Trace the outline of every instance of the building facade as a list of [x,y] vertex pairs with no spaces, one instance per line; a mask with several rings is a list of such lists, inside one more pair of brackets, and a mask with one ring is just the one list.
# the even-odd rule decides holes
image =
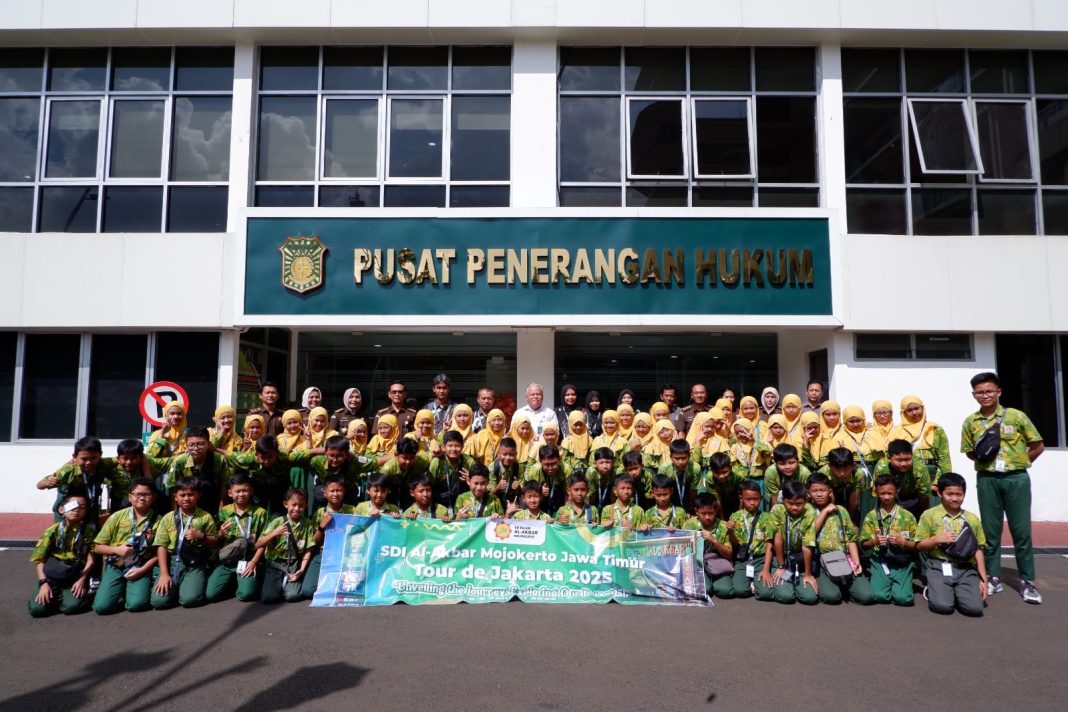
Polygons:
[[178,4],[146,0],[3,0],[0,17],[0,249],[8,276],[0,284],[0,460],[10,481],[0,511],[46,511],[52,499],[32,484],[65,460],[75,436],[98,434],[107,445],[144,431],[136,400],[147,383],[173,380],[189,392],[192,422],[207,423],[216,402],[250,406],[259,381],[277,381],[290,402],[314,384],[336,408],[346,387],[359,386],[369,407],[384,406],[389,383],[402,380],[420,404],[430,397],[430,378],[444,370],[468,403],[483,383],[519,398],[532,380],[544,384],[549,405],[563,383],[600,391],[609,402],[626,386],[647,406],[665,381],[677,384],[682,402],[694,381],[757,396],[766,384],[797,393],[814,377],[843,405],[919,394],[950,437],[956,469],[972,474],[959,449],[959,422],[975,408],[967,381],[977,371],[996,369],[1004,378],[1005,403],[1029,412],[1049,448],[1033,469],[1035,520],[1068,520],[1056,477],[1067,465],[1068,282],[1056,276],[1068,262],[1068,5],[1051,0],[892,3],[658,0],[402,0],[382,5],[323,0],[191,0]]

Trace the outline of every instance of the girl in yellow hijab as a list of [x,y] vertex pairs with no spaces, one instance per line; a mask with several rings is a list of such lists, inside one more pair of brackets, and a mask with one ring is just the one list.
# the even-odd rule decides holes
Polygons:
[[399,429],[397,417],[389,413],[378,417],[376,432],[371,438],[367,446],[366,453],[375,457],[379,466],[383,465],[395,456],[395,449],[396,443],[399,438]]
[[812,455],[812,448],[817,447],[821,436],[821,423],[819,415],[812,411],[806,411],[799,417],[800,436],[795,440],[795,444],[800,454],[801,463],[811,470],[817,469],[816,461]]
[[162,428],[153,432],[150,437],[150,444],[146,454],[155,457],[170,457],[186,451],[186,431],[187,427],[186,410],[182,404],[176,401],[172,401],[164,409],[163,414],[164,424]]
[[434,434],[435,422],[434,413],[427,409],[421,409],[417,413],[413,423],[413,430],[405,434],[404,438],[415,440],[419,443],[419,451],[433,455],[438,455],[441,451],[440,441],[436,439]]
[[850,443],[848,447],[853,453],[856,460],[862,460],[864,464],[857,463],[861,470],[866,470],[870,481],[876,463],[885,456],[885,452],[878,449],[879,443],[878,436],[873,434],[867,423],[864,411],[859,405],[848,405],[843,412],[844,426],[843,433]]
[[850,443],[843,431],[841,406],[835,401],[829,400],[823,403],[820,408],[821,431],[819,438],[810,445],[811,458],[820,466],[827,464],[827,454],[830,450],[840,447],[850,448]]
[[628,438],[623,437],[619,427],[620,421],[618,411],[609,409],[603,412],[601,419],[602,433],[595,438],[592,444],[594,450],[604,446],[613,450],[619,460],[620,454],[628,447]]
[[873,419],[869,426],[869,432],[873,438],[875,438],[880,450],[885,452],[887,448],[890,433],[894,426],[892,404],[887,400],[881,399],[873,402],[872,407]]
[[560,429],[557,423],[554,421],[543,426],[541,436],[541,441],[538,446],[532,448],[528,458],[529,464],[537,464],[539,461],[538,456],[538,452],[542,446],[549,445],[555,445],[559,450],[561,443],[561,436]]
[[264,435],[266,428],[265,420],[262,415],[255,414],[251,414],[246,417],[242,431],[242,438],[238,446],[238,452],[253,452],[255,449],[255,443]]
[[569,434],[564,438],[561,447],[562,462],[573,470],[578,469],[589,469],[591,465],[592,441],[587,429],[585,415],[579,408],[570,412],[567,419]]
[[325,443],[327,439],[338,434],[336,431],[329,428],[329,413],[325,407],[318,406],[311,409],[308,415],[308,429],[309,449],[316,449],[325,447]]
[[663,419],[670,419],[670,409],[665,402],[658,401],[651,406],[649,410],[649,414],[654,422]]
[[[464,453],[470,455],[478,462],[488,467],[492,467],[500,442],[505,435],[505,428],[506,418],[502,410],[494,408],[486,416],[485,427],[465,443]],[[571,413],[578,413],[582,417],[581,411],[577,410]]]
[[783,414],[779,413],[770,416],[767,421],[768,433],[768,438],[767,443],[772,450],[780,444],[794,444],[789,434],[788,422]]
[[472,430],[473,412],[472,408],[468,404],[461,403],[454,406],[451,417],[451,426],[447,429],[458,432],[463,436],[465,445],[473,434]]
[[937,424],[927,420],[925,405],[919,397],[907,394],[901,401],[901,423],[891,430],[887,441],[898,439],[906,440],[912,444],[914,456],[924,461],[930,473],[934,474],[936,467],[944,473],[953,471],[950,456],[948,439],[944,430]]
[[214,426],[209,429],[210,441],[214,450],[224,454],[229,454],[235,451],[241,445],[241,438],[236,431],[236,411],[232,406],[222,405],[216,408],[213,418]]
[[647,413],[639,413],[634,417],[632,432],[628,444],[628,449],[632,451],[640,451],[650,442],[656,437],[653,428],[655,422],[651,414]]
[[782,398],[782,413],[786,422],[786,426],[789,437],[795,441],[800,449],[801,431],[801,425],[800,420],[802,412],[802,402],[800,397],[796,394],[791,393]]
[[717,422],[723,420],[724,414],[720,408],[714,407],[708,411],[702,412],[696,415],[689,431],[687,439],[691,446],[700,450],[702,467],[707,467],[709,458],[716,452],[729,452],[730,444],[727,438],[723,437],[717,430]]
[[642,447],[643,467],[657,470],[662,465],[670,462],[670,444],[675,438],[676,431],[672,422],[666,418],[661,418],[652,425],[650,434]]
[[633,424],[635,416],[635,409],[628,403],[623,403],[617,407],[618,418],[619,422],[619,434],[628,442],[633,434]]
[[309,440],[304,434],[301,413],[294,408],[283,412],[282,421],[284,432],[276,437],[279,449],[286,452],[295,451],[309,450]]
[[346,430],[346,437],[349,441],[350,445],[350,452],[355,456],[360,456],[366,453],[368,442],[368,426],[366,421],[362,418],[353,418],[348,423]]
[[715,402],[714,407],[720,408],[723,413],[724,425],[720,428],[727,437],[731,437],[731,427],[734,421],[735,415],[733,402],[725,398],[721,398]]
[[535,433],[529,417],[525,414],[521,413],[517,413],[513,417],[509,435],[515,440],[517,448],[516,460],[524,470],[530,457],[531,451],[537,451],[533,446]]
[[741,400],[738,408],[740,416],[750,421],[753,425],[753,432],[755,441],[766,443],[769,439],[767,424],[760,417],[760,407],[755,397],[751,396],[744,396]]
[[756,428],[754,422],[747,418],[741,417],[736,420],[732,427],[736,442],[730,446],[729,452],[734,472],[744,478],[750,478],[762,481],[766,469],[771,463],[771,451],[766,442],[757,442],[755,436]]

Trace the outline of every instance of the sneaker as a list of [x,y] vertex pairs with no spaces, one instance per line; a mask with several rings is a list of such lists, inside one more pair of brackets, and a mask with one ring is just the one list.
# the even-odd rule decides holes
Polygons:
[[1025,602],[1033,604],[1042,604],[1042,598],[1032,581],[1022,580],[1020,583],[1019,591],[1021,596]]
[[987,595],[991,596],[995,594],[1003,592],[1004,588],[999,576],[993,576],[988,579],[987,586]]

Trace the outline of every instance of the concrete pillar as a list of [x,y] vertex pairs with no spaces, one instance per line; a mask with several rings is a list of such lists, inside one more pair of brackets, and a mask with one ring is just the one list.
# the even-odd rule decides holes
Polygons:
[[519,406],[526,405],[525,394],[527,386],[534,382],[541,384],[544,390],[544,404],[549,407],[554,407],[555,390],[554,373],[555,353],[554,330],[550,328],[524,328],[517,331],[517,381],[516,386],[517,402]]
[[525,208],[556,207],[556,151],[557,108],[556,85],[557,58],[555,40],[517,40],[513,47],[513,63],[514,69],[511,108],[511,206]]

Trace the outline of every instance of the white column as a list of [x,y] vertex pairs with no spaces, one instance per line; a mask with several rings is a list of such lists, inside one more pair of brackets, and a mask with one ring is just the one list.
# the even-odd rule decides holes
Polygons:
[[554,375],[554,365],[555,349],[554,330],[550,328],[531,328],[517,330],[517,369],[516,398],[519,406],[526,405],[525,394],[528,385],[535,382],[541,384],[544,390],[544,405],[554,407],[555,388]]
[[255,46],[251,43],[240,43],[235,46],[233,91],[231,119],[231,138],[229,172],[229,190],[227,232],[234,233],[241,229],[240,211],[248,206],[251,193],[252,144],[255,98]]
[[846,182],[845,172],[844,117],[842,87],[841,47],[837,44],[822,43],[819,48],[820,86],[819,117],[822,144],[818,153],[820,160],[820,171],[824,205],[828,208],[840,210],[841,228],[845,232]]
[[236,331],[222,331],[219,337],[217,392],[216,403],[221,404],[228,404],[236,406],[236,389],[239,366],[239,346],[240,334]]
[[556,207],[556,145],[557,123],[556,73],[557,67],[556,45],[553,39],[541,40],[517,40],[513,47],[513,64],[514,70],[511,109],[511,206],[523,208]]

